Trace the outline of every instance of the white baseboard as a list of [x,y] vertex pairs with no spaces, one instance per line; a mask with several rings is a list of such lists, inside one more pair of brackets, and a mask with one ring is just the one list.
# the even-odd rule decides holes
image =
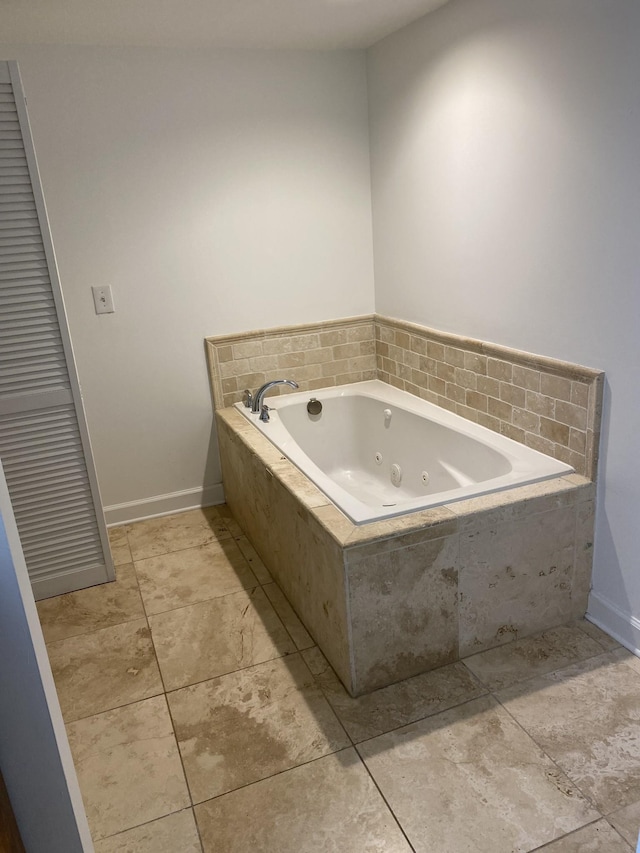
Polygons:
[[585,618],[603,630],[635,655],[640,656],[640,620],[632,615],[622,611],[615,605],[599,594],[592,592],[589,598],[588,610]]
[[105,518],[108,526],[119,525],[175,513],[205,506],[210,506],[224,503],[224,494],[223,487],[221,483],[206,487],[202,487],[156,496],[149,498],[104,507]]

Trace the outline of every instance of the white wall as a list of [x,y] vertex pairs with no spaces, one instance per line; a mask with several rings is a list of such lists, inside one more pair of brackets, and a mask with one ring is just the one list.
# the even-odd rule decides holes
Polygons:
[[57,694],[3,471],[0,463],[0,685],[0,765],[22,840],[27,853],[94,853],[92,842]]
[[368,54],[376,295],[377,311],[439,328],[606,370],[607,388],[596,541],[594,591],[589,611],[634,647],[640,647],[640,580],[637,533],[640,505],[640,331],[640,61],[640,5],[634,0],[454,0],[440,10],[382,41]]
[[[216,449],[211,440],[212,409],[206,374],[203,338],[210,335],[366,313],[373,311],[372,247],[365,62],[364,53],[220,52],[145,48],[0,47],[0,58],[19,60],[86,406],[104,505],[113,506],[186,490],[196,491],[173,501],[135,505],[110,515],[111,520],[198,502],[200,488],[221,482]],[[116,314],[95,316],[90,285],[113,286]]]

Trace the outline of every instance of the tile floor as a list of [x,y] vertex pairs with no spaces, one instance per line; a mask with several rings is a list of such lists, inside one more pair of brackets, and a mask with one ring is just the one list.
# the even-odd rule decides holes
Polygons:
[[134,524],[109,532],[117,570],[117,582],[40,602],[38,607],[97,853],[468,853],[510,853],[541,850],[551,853],[629,853],[634,850],[640,824],[640,662],[588,622],[573,623],[408,680],[354,700],[348,695],[224,506]]

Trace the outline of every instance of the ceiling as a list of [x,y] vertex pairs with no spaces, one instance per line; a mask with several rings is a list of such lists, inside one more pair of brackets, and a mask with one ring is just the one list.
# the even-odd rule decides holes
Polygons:
[[448,0],[0,0],[0,40],[6,44],[64,44],[133,45],[234,48],[294,49],[343,49],[367,47],[394,31],[444,4]]

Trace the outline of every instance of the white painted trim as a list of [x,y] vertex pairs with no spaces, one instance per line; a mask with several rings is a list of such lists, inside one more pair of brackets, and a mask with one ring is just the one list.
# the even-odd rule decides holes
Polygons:
[[216,505],[224,503],[224,494],[222,482],[214,485],[180,491],[105,507],[104,511],[108,526],[120,525],[175,513],[201,507]]
[[634,654],[640,657],[640,620],[632,615],[621,610],[615,605],[599,594],[592,591],[589,600],[588,610],[585,618],[607,633]]

